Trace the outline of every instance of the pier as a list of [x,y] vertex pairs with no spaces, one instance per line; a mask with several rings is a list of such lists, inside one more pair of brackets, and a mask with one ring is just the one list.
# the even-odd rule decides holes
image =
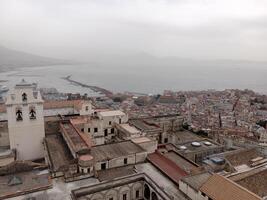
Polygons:
[[70,75],[66,77],[63,77],[61,78],[73,84],[75,84],[85,88],[88,88],[95,92],[97,92],[103,94],[108,97],[110,97],[114,94],[112,92],[108,90],[97,86],[93,86],[82,83],[78,81],[76,81],[72,79],[71,80],[71,75]]

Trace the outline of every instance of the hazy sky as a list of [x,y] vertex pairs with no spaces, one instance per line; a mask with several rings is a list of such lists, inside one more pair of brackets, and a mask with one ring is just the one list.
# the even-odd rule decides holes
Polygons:
[[59,57],[77,58],[91,54],[132,54],[143,52],[158,56],[171,56],[208,59],[228,59],[267,60],[266,54],[267,50],[267,0],[261,0],[113,0],[0,0],[0,44],[7,47],[48,56]]

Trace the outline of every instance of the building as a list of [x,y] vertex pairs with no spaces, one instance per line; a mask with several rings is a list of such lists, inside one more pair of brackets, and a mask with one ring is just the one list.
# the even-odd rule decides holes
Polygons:
[[34,86],[22,80],[22,82],[16,85],[14,89],[8,93],[6,104],[7,113],[8,121],[8,130],[9,136],[10,148],[16,152],[16,158],[20,160],[32,160],[41,158],[44,156],[43,151],[43,147],[42,143],[45,136],[44,126],[43,107],[43,101],[39,92],[35,90]]
[[84,199],[93,200],[103,199],[114,200],[135,200],[139,199],[154,200],[171,200],[169,194],[165,192],[160,188],[156,182],[154,182],[148,175],[141,173],[139,174],[135,174],[120,178],[110,181],[101,183],[87,187],[83,187],[72,191],[71,195],[73,200],[80,200]]
[[231,200],[261,200],[261,197],[249,191],[243,187],[228,179],[222,176],[217,174],[214,174],[200,187],[199,192],[199,199],[204,200],[226,200],[224,199]]

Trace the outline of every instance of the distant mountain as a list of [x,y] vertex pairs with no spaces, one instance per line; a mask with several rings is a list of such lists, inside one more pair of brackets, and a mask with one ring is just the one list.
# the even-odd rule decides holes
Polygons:
[[0,72],[3,71],[9,71],[18,68],[25,67],[44,66],[49,65],[53,65],[68,64],[72,62],[68,61],[57,59],[40,56],[27,53],[10,49],[2,46],[0,46]]

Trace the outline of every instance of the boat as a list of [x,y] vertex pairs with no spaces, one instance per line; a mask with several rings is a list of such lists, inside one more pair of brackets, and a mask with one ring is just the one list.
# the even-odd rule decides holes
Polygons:
[[9,90],[7,86],[0,86],[0,94],[8,92]]

